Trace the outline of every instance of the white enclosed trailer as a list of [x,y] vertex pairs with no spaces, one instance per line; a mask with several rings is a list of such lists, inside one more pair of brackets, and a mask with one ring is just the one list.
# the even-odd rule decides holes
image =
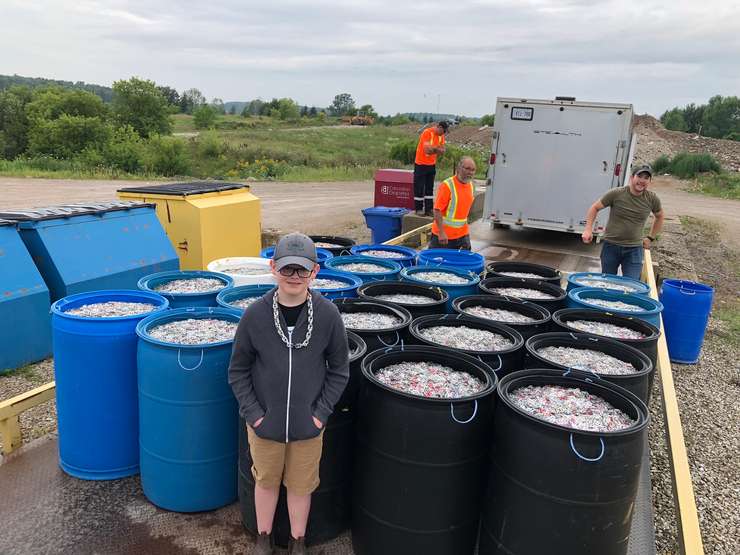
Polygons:
[[[629,171],[636,140],[632,130],[633,108],[631,104],[615,104],[577,101],[570,97],[556,97],[555,101],[514,98],[497,98],[489,171],[484,216],[493,224],[583,233],[587,208],[610,189],[624,185]],[[608,209],[599,213],[594,228],[596,236],[602,235],[608,216]]]

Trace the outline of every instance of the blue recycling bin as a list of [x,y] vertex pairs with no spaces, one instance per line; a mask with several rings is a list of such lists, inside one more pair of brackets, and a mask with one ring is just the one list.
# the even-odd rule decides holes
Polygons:
[[703,284],[685,280],[675,279],[664,279],[660,287],[659,298],[664,307],[662,315],[670,361],[685,364],[694,364],[698,361],[713,302],[713,288]]
[[364,209],[362,211],[365,218],[367,227],[371,230],[372,238],[372,243],[376,244],[385,242],[401,234],[403,216],[409,212],[407,209],[378,206]]
[[15,221],[22,239],[33,259],[50,292],[51,302],[73,294],[106,289],[136,289],[138,280],[143,276],[163,271],[179,269],[179,259],[155,213],[155,204],[117,201],[108,203],[64,205],[32,210],[0,213],[0,218]]
[[43,359],[51,355],[51,329],[49,325],[49,314],[50,302],[49,291],[19,235],[14,222],[0,219],[0,373]]

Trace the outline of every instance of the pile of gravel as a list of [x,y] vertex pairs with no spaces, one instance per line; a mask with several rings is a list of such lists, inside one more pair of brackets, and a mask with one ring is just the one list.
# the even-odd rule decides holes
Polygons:
[[328,242],[324,242],[318,241],[320,242],[315,242],[315,247],[319,248],[330,249],[346,248],[346,246]]
[[95,318],[107,318],[132,316],[149,313],[155,310],[157,306],[151,303],[135,302],[108,301],[83,305],[79,307],[64,311],[65,314],[84,317]]
[[177,279],[166,282],[153,288],[154,291],[158,292],[174,294],[182,294],[203,293],[217,291],[226,287],[226,285],[222,280],[214,278],[188,278],[184,279]]
[[601,336],[619,339],[644,339],[646,336],[642,333],[633,329],[605,322],[586,320],[572,320],[564,322],[567,326],[576,330]]
[[238,275],[245,275],[249,276],[254,275],[261,275],[270,273],[270,269],[265,266],[243,264],[241,265],[235,265],[226,267],[219,270],[222,273]]
[[428,304],[434,302],[435,299],[421,295],[409,294],[383,294],[374,296],[376,299],[388,302],[392,302],[406,304]]
[[464,308],[463,312],[472,316],[488,319],[495,321],[509,323],[523,323],[521,324],[536,322],[536,319],[517,312],[501,309],[496,309],[479,305]]
[[422,397],[435,398],[455,399],[470,396],[482,391],[485,386],[484,382],[472,375],[465,372],[458,371],[435,362],[419,361],[417,362],[404,362],[390,365],[380,370],[374,375],[379,381],[397,390]]
[[200,345],[234,340],[238,323],[220,319],[190,318],[166,323],[150,328],[148,334],[153,338],[168,343],[184,345]]
[[470,280],[454,274],[445,272],[425,271],[417,272],[412,274],[414,278],[419,280],[437,284],[454,285],[465,284],[469,283]]
[[381,250],[371,249],[359,253],[360,255],[365,256],[377,258],[394,259],[401,259],[407,257],[404,254],[393,251],[385,250]]
[[345,327],[352,329],[374,330],[391,328],[401,324],[402,320],[398,317],[390,314],[374,312],[342,312],[341,316],[344,323]]
[[515,345],[512,341],[506,337],[488,330],[473,328],[465,326],[450,326],[440,325],[419,329],[419,334],[430,342],[456,349],[479,351],[499,351],[507,349]]
[[343,281],[323,278],[316,278],[311,282],[311,287],[317,289],[324,289],[328,290],[335,289],[341,289],[349,286],[349,284]]
[[581,286],[586,287],[600,288],[604,289],[617,291],[627,293],[633,293],[637,291],[637,289],[628,285],[620,284],[605,280],[594,278],[581,278],[575,280],[575,283]]
[[553,385],[537,386],[529,385],[517,389],[509,393],[509,397],[512,403],[520,409],[537,418],[550,423],[578,430],[597,432],[605,432],[623,430],[636,424],[635,420],[600,397],[578,388]]
[[529,288],[506,287],[490,288],[498,295],[527,299],[533,299],[540,300],[555,299],[556,296],[542,291]]
[[630,303],[626,303],[622,301],[617,301],[593,298],[583,298],[581,302],[591,305],[609,309],[633,312],[640,312],[645,310],[641,307]]
[[347,263],[335,265],[336,270],[352,273],[388,273],[390,269],[382,265],[370,263],[356,263],[351,262]]
[[496,272],[496,274],[514,278],[533,279],[544,279],[544,276],[532,273],[525,272],[507,271],[501,272]]
[[602,352],[590,349],[583,349],[570,347],[552,346],[537,349],[537,354],[550,361],[567,367],[587,371],[591,371],[598,374],[609,375],[624,375],[633,374],[638,371],[633,365],[617,358]]
[[245,309],[262,297],[256,296],[252,297],[247,297],[235,300],[229,303],[230,305],[238,308]]

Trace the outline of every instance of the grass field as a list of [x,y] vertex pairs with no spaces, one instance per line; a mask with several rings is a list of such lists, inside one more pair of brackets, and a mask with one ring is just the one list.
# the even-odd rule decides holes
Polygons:
[[709,174],[700,176],[695,180],[694,184],[690,189],[690,191],[721,198],[729,199],[740,200],[740,174],[732,174],[725,172],[717,174]]

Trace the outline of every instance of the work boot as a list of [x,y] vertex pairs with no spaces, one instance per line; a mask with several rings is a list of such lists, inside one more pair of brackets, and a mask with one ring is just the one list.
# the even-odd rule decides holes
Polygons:
[[420,217],[425,215],[424,211],[422,210],[417,210],[419,209],[415,210],[415,214]]
[[273,541],[271,533],[261,532],[257,537],[253,554],[256,555],[273,555],[274,551]]
[[433,211],[431,210],[429,210],[424,212],[424,216],[429,217],[433,217]]
[[290,539],[288,553],[290,555],[306,555],[307,553],[305,543],[305,539],[306,538],[302,537],[295,539],[291,537]]

